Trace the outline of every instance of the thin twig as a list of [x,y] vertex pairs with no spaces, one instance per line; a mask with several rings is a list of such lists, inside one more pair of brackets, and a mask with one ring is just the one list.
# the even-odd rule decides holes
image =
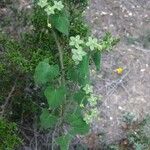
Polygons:
[[136,48],[134,49],[144,52],[148,52],[146,53],[150,52],[150,49],[147,49],[140,47],[132,45],[132,48]]
[[58,129],[62,122],[62,119],[60,119],[55,126],[55,128],[52,134],[52,144],[51,149],[54,150],[55,137],[56,135],[54,134],[56,134]]
[[[121,85],[124,80],[128,75],[130,71],[129,71],[120,78],[116,80],[111,82],[112,83],[106,84],[105,89],[106,87],[106,89],[111,87],[111,89],[107,94],[108,97],[112,92],[114,92],[116,88],[120,85]],[[112,89],[112,87],[113,87],[113,88]]]
[[37,140],[38,142],[37,135],[38,134],[35,134],[37,131],[37,119],[35,115],[35,121],[34,130],[35,143],[35,150],[38,150],[38,143]]
[[13,86],[6,99],[5,98],[5,102],[1,107],[0,117],[1,116],[3,116],[5,112],[5,110],[11,98],[14,91],[15,91],[16,85],[16,80]]

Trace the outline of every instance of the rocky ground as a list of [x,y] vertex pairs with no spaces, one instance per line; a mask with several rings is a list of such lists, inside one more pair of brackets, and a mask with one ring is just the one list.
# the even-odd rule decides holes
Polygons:
[[[119,37],[121,40],[115,49],[111,52],[103,55],[102,62],[102,71],[96,74],[93,69],[92,78],[93,84],[95,88],[95,92],[99,95],[102,95],[102,104],[99,105],[98,108],[100,112],[101,120],[99,121],[95,120],[93,124],[93,130],[95,133],[99,133],[103,132],[107,135],[105,141],[108,143],[115,141],[122,138],[124,134],[121,128],[122,124],[122,117],[125,113],[129,112],[135,115],[138,120],[142,119],[145,115],[150,113],[150,1],[146,0],[92,0],[90,5],[87,10],[86,16],[92,29],[92,33],[97,37],[101,37],[105,32],[109,31],[115,36]],[[115,71],[117,67],[122,67],[124,70],[122,74],[118,75]]]

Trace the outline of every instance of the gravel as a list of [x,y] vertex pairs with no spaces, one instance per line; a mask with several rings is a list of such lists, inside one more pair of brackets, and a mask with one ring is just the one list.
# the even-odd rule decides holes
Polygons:
[[[92,33],[97,37],[101,37],[104,33],[109,31],[115,36],[120,38],[120,42],[112,52],[103,54],[102,61],[102,68],[100,72],[96,73],[92,70],[92,76],[91,78],[97,94],[102,96],[102,105],[101,103],[97,106],[100,112],[101,120],[95,119],[92,126],[93,128],[93,132],[97,134],[104,132],[106,136],[105,137],[105,142],[108,143],[114,142],[123,138],[125,135],[121,128],[122,124],[122,116],[127,112],[133,113],[138,120],[141,120],[145,115],[150,113],[150,39],[146,41],[144,37],[150,38],[150,34],[147,33],[150,31],[150,1],[146,0],[92,0],[89,7],[87,9],[86,14],[88,22],[92,29]],[[115,71],[118,67],[122,67],[124,70],[122,75],[118,75]],[[133,38],[133,42],[129,41]],[[146,48],[144,46],[146,42]]]

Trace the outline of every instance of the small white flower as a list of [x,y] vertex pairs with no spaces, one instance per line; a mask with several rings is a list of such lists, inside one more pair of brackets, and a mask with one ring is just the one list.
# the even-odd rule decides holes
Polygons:
[[47,15],[55,14],[54,10],[56,9],[54,7],[49,5],[49,7],[48,5],[45,9],[45,13],[46,11]]
[[101,51],[103,50],[103,46],[100,44],[98,44],[97,47],[98,50]]
[[84,121],[86,121],[87,124],[90,124],[94,121],[92,120],[96,118],[100,119],[99,116],[99,112],[97,108],[94,108],[90,110],[90,112],[84,114],[84,119],[83,117]]
[[86,52],[82,50],[82,47],[78,47],[78,49],[72,49],[72,55],[73,53],[72,58],[74,60],[76,65],[78,65],[80,61],[82,61],[84,55],[85,57],[86,53]]
[[78,48],[81,46],[79,45],[84,43],[83,40],[81,40],[79,35],[75,36],[77,37],[70,37],[70,41],[69,45],[71,46],[75,46],[78,50]]
[[89,37],[88,40],[89,41],[85,44],[89,47],[90,47],[91,52],[92,51],[96,48],[97,48],[98,44],[97,42],[99,41],[95,38]]
[[86,86],[82,89],[87,93],[85,94],[89,94],[93,92],[93,86],[92,86],[88,84],[86,84]]
[[92,94],[91,94],[89,98],[88,97],[88,101],[91,107],[92,106],[93,107],[97,105],[97,97]]
[[45,7],[48,3],[47,4],[47,0],[39,0],[39,2],[37,3],[41,8]]
[[88,124],[91,124],[93,119],[91,115],[86,113],[84,115],[84,119],[83,117],[84,121]]
[[97,108],[93,108],[95,109],[91,109],[91,116],[94,118],[98,116],[99,112]]
[[56,2],[58,1],[54,1],[54,8],[60,11],[64,8],[64,6],[61,1]]

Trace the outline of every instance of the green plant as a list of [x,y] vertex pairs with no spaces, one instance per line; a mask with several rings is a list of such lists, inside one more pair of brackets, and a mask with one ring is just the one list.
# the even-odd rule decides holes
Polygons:
[[[71,26],[71,22],[75,22],[76,17],[73,16],[78,16],[84,11],[83,6],[88,2],[85,0],[82,2],[64,0],[62,1],[55,1],[39,0],[37,3],[37,7],[43,15],[42,25],[46,26],[47,32],[52,35],[55,43],[54,47],[55,51],[55,57],[57,58],[58,62],[54,64],[50,63],[49,58],[45,59],[38,64],[35,70],[34,78],[36,85],[40,86],[44,94],[47,101],[47,106],[43,108],[42,112],[40,116],[40,122],[41,126],[45,129],[54,129],[52,137],[52,149],[55,149],[56,142],[62,150],[67,150],[72,139],[77,135],[83,135],[88,133],[90,128],[89,126],[93,119],[93,118],[97,117],[98,111],[96,107],[97,103],[97,97],[93,93],[93,88],[90,82],[90,62],[93,61],[98,71],[100,68],[100,61],[101,53],[112,48],[119,40],[114,38],[108,33],[106,34],[103,39],[99,40],[85,33],[80,35],[80,33],[73,29],[77,26]],[[68,54],[68,59],[71,60],[69,64],[64,65],[66,51]],[[40,21],[40,28],[43,28]],[[74,15],[75,12],[79,15]],[[86,30],[82,31],[85,32]]]
[[148,49],[150,48],[150,31],[148,30],[146,31],[144,31],[143,35],[140,35],[140,36],[136,38],[132,37],[128,36],[130,37],[126,37],[126,40],[127,44],[131,45],[134,44],[135,45],[139,43],[142,47],[143,45],[143,48]]
[[18,135],[17,127],[15,123],[11,123],[2,118],[0,118],[0,149],[3,150],[14,150],[17,146],[21,144],[21,140]]
[[150,122],[150,118],[148,115],[144,120],[140,122],[136,122],[131,125],[130,129],[127,133],[127,138],[129,142],[135,149],[136,150],[148,150],[150,146],[150,128],[149,124]]
[[123,117],[123,122],[124,122],[128,125],[132,125],[134,123],[135,119],[135,118],[134,114],[128,112],[124,114]]
[[105,145],[103,148],[103,149],[110,150],[131,150],[129,149],[138,150],[149,150],[150,146],[150,116],[146,116],[142,121],[137,120],[133,114],[129,113],[125,113],[123,116],[123,120],[125,124],[123,127],[124,130],[126,135],[126,138],[122,139],[116,143],[113,143],[109,145]]

